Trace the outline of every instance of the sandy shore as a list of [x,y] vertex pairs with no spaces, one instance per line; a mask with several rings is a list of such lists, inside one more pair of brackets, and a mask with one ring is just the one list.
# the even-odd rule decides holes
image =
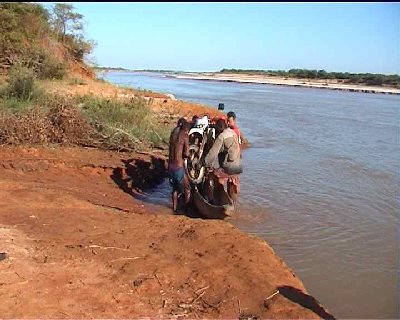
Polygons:
[[6,318],[128,318],[146,317],[155,318],[188,318],[257,319],[261,318],[300,319],[333,318],[308,292],[302,282],[265,241],[245,234],[226,221],[206,220],[173,215],[169,207],[162,210],[137,199],[138,190],[155,183],[161,178],[165,159],[156,155],[110,152],[84,148],[0,147],[0,251],[5,253],[0,261],[0,314]]
[[335,80],[319,80],[299,79],[291,79],[279,77],[269,77],[261,75],[231,74],[227,73],[177,73],[170,76],[182,79],[202,80],[215,81],[235,82],[242,83],[253,83],[264,84],[279,85],[299,87],[316,88],[322,89],[341,90],[353,92],[375,93],[390,94],[400,94],[400,89],[388,87],[381,87],[361,85],[353,85],[340,83]]

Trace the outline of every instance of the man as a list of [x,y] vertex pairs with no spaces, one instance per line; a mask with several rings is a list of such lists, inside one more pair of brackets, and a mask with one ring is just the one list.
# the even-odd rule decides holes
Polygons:
[[[227,123],[229,128],[230,128],[236,133],[240,147],[242,148],[242,136],[240,131],[236,123],[236,116],[235,112],[231,111],[227,113]],[[234,181],[234,187],[233,185],[228,183],[228,193],[238,194],[240,181],[239,180],[239,176],[237,176],[237,177]],[[233,191],[231,190],[233,187]]]
[[237,125],[236,124],[236,116],[235,112],[231,111],[227,113],[227,121],[228,127],[232,129],[237,135],[238,136],[238,140],[239,144],[242,144],[242,140],[241,133]]
[[[182,125],[186,120],[184,117],[180,117],[177,122],[177,126],[171,131],[169,142],[169,155],[173,154],[172,153],[171,149],[173,145],[172,141],[176,139],[179,133],[180,129]],[[168,169],[169,167],[169,161],[168,163]]]
[[199,116],[197,115],[193,115],[191,123],[191,126],[194,127],[195,126],[197,121],[199,118]]
[[[212,194],[209,189],[208,195],[209,199],[213,199],[214,203],[218,203],[218,199],[214,199],[214,194],[218,198],[224,187],[224,182],[227,181],[228,187],[228,194],[233,201],[236,202],[236,197],[239,191],[238,179],[238,175],[243,172],[240,146],[238,140],[236,133],[232,129],[228,128],[225,120],[219,119],[217,122],[215,127],[216,131],[216,140],[205,158],[204,162],[207,167],[213,167],[212,179],[214,180],[214,191]],[[218,159],[219,169],[216,165],[215,160]]]
[[190,190],[189,181],[186,175],[185,176],[184,159],[188,156],[189,144],[189,137],[188,133],[190,128],[190,124],[185,119],[181,120],[176,128],[171,132],[169,150],[168,173],[169,173],[170,183],[172,187],[172,201],[173,211],[177,213],[178,201],[180,195],[184,194],[185,205],[189,203],[190,197]]
[[[171,141],[172,137],[176,137],[177,133],[178,134],[181,127],[184,121],[186,121],[186,119],[182,117],[178,119],[177,126],[171,131],[169,145],[170,149],[171,147]],[[171,152],[171,149],[170,150]]]

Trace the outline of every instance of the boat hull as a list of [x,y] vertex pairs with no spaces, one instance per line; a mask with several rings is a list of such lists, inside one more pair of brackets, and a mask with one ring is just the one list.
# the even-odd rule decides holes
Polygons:
[[224,219],[232,215],[234,211],[234,206],[228,195],[223,196],[220,205],[215,205],[211,204],[201,195],[197,189],[193,189],[192,192],[193,201],[196,208],[203,217],[209,219]]

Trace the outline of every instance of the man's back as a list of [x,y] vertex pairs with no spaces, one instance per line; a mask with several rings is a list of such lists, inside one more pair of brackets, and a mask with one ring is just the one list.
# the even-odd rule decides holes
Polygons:
[[182,168],[184,166],[183,159],[185,157],[188,155],[188,151],[189,141],[188,132],[182,129],[176,131],[174,130],[171,134],[170,141],[169,168],[173,170],[178,168]]
[[232,129],[228,128],[218,135],[211,149],[205,159],[206,165],[211,165],[216,157],[220,157],[220,164],[223,169],[229,174],[238,174],[242,172],[242,166],[240,146],[236,134]]

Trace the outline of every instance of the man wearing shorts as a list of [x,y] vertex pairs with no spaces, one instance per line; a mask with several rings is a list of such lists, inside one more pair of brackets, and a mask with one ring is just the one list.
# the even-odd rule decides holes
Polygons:
[[184,158],[187,158],[188,154],[189,146],[189,135],[190,123],[184,120],[181,124],[179,131],[175,131],[175,130],[171,133],[169,151],[168,171],[169,175],[170,183],[172,187],[172,203],[173,211],[176,212],[178,205],[178,200],[181,195],[184,194],[185,205],[189,203],[190,197],[190,190],[189,181],[185,173],[184,162]]

